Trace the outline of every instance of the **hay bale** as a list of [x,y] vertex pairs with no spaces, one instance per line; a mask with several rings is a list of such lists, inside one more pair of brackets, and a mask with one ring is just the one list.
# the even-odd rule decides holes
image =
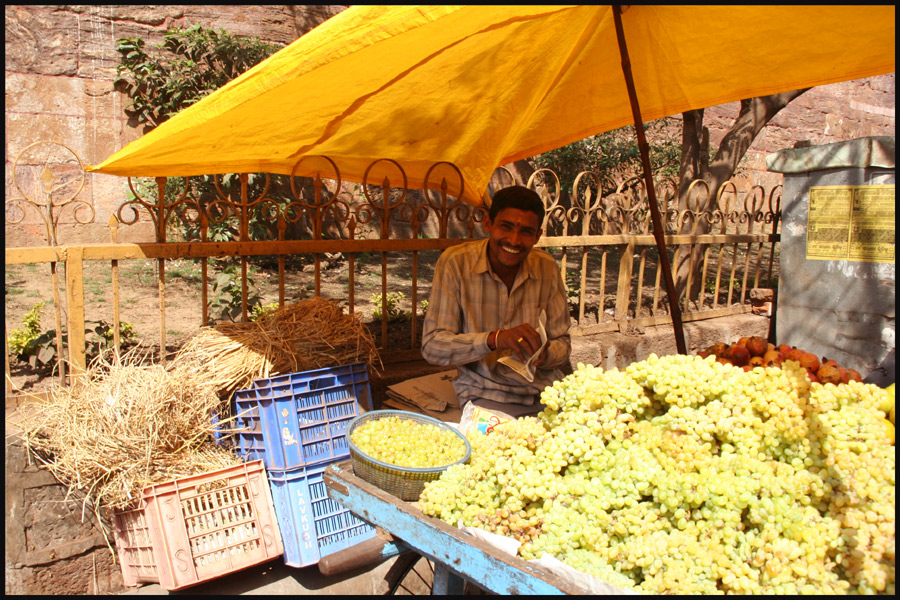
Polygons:
[[198,375],[214,386],[220,398],[230,398],[235,390],[248,388],[255,380],[276,375],[337,366],[363,361],[376,370],[382,366],[375,342],[368,330],[355,316],[344,313],[338,304],[320,297],[316,297],[291,305],[287,305],[253,322],[245,323],[223,323],[201,329],[181,350],[175,360],[192,364]]
[[92,362],[85,376],[68,387],[57,385],[51,388],[46,401],[29,405],[16,416],[26,445],[68,490],[68,496],[83,497],[84,506],[92,508],[101,524],[105,522],[104,509],[122,509],[134,505],[145,486],[239,464],[239,456],[212,444],[210,411],[218,407],[221,402],[208,382],[196,378],[187,365],[174,365],[169,369],[156,365],[146,365],[135,352],[120,359],[101,357]]

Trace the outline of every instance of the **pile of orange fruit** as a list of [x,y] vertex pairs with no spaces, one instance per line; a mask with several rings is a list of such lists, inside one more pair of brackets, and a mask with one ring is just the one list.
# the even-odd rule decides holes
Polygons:
[[814,382],[840,384],[853,380],[862,381],[860,373],[853,369],[843,367],[833,360],[825,357],[820,358],[815,354],[787,344],[776,345],[759,336],[742,337],[732,344],[718,342],[697,354],[702,357],[713,355],[718,362],[734,365],[748,371],[757,367],[779,366],[786,360],[796,361],[805,369],[810,380]]

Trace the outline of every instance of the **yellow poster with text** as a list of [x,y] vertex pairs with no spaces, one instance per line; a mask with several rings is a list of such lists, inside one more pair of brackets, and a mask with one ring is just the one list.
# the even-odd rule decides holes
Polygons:
[[806,258],[812,260],[841,260],[888,263],[895,263],[895,185],[872,185],[868,186],[815,186],[810,188],[807,236],[807,249]]

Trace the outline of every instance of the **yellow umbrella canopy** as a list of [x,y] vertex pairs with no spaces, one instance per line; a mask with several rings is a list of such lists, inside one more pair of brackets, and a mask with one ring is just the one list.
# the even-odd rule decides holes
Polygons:
[[[343,179],[361,181],[372,161],[383,158],[395,159],[406,171],[409,187],[421,187],[430,166],[444,160],[459,167],[465,182],[464,199],[478,203],[495,167],[634,122],[610,6],[367,6],[351,6],[236,79],[88,170],[123,176],[171,176],[247,172],[313,175],[299,159],[320,154],[335,160]],[[622,19],[641,115],[646,120],[751,97],[894,72],[894,6],[648,6],[624,7]],[[460,195],[455,181],[449,181],[451,194]]]

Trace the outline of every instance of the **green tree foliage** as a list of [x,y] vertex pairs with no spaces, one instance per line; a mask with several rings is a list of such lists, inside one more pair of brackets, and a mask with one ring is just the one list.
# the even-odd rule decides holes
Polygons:
[[[737,117],[716,148],[711,144],[709,130],[703,125],[704,109],[682,112],[680,126],[675,126],[672,118],[664,118],[644,124],[650,150],[651,169],[656,180],[670,177],[678,183],[679,210],[688,209],[688,191],[692,183],[698,180],[706,181],[709,201],[701,210],[711,211],[720,186],[740,172],[740,163],[750,146],[765,126],[788,104],[807,90],[800,90],[741,100]],[[570,193],[575,178],[581,171],[591,171],[600,178],[602,195],[613,193],[620,182],[642,174],[640,155],[633,125],[596,135],[529,159],[535,168],[550,168],[559,174],[562,199]],[[690,292],[693,297],[700,290],[701,257],[707,246],[697,243],[690,253],[682,253],[674,270],[678,298],[683,299]],[[709,220],[699,219],[697,233],[702,234],[709,232]],[[690,278],[694,284],[689,292],[685,286]],[[694,226],[694,221],[689,221],[688,226]],[[690,264],[695,266],[690,274]]]
[[[603,195],[612,193],[621,182],[642,173],[640,156],[634,126],[627,126],[619,129],[595,135],[537,156],[530,159],[534,167],[552,169],[559,177],[563,192],[570,193],[576,176],[583,171],[592,171],[600,178]],[[677,177],[681,158],[681,143],[677,138],[678,132],[677,123],[667,117],[645,124],[650,148],[650,157],[655,177]]]
[[148,53],[145,49],[145,41],[138,37],[119,38],[117,49],[121,56],[117,71],[119,77],[115,83],[132,100],[124,112],[149,128],[156,127],[176,113],[224,85],[278,50],[280,46],[260,41],[257,37],[246,38],[232,35],[223,30],[218,32],[197,25],[184,29],[170,28],[164,36],[164,42],[156,47],[156,52]]
[[[141,37],[119,38],[117,49],[120,55],[115,86],[126,94],[131,102],[124,108],[125,114],[149,131],[248,70],[280,49],[278,45],[264,42],[255,37],[239,37],[223,30],[217,31],[196,25],[185,29],[172,28],[165,33],[163,42],[149,50]],[[278,234],[275,221],[260,212],[267,209],[271,218],[273,203],[281,209],[290,202],[289,184],[284,176],[272,175],[267,189],[265,173],[248,174],[248,198],[260,198],[266,189],[267,206],[259,206],[250,214],[249,231],[250,239],[274,239]],[[222,205],[211,205],[219,198],[211,175],[190,179],[194,197],[208,212],[208,240],[213,241],[238,240],[238,216],[222,214]],[[179,205],[168,224],[169,236],[179,240],[199,240],[199,223],[185,213],[186,205]],[[219,178],[219,184],[231,201],[240,202],[238,175],[230,174]],[[184,189],[185,178],[175,177],[167,179],[165,194],[168,201],[178,198]],[[299,239],[308,234],[308,224],[295,220],[288,223],[285,239]],[[151,179],[133,181],[140,196],[155,199],[158,185]]]

